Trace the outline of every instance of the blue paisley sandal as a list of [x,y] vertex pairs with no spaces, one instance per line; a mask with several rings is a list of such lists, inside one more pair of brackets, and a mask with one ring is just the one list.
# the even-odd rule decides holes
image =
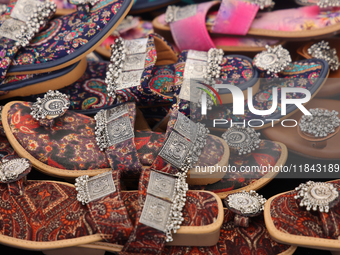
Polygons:
[[102,43],[115,29],[127,14],[132,4],[132,0],[120,0],[116,1],[110,0],[105,0],[85,1],[85,5],[80,1],[72,0],[72,3],[77,4],[77,11],[71,14],[56,18],[47,23],[46,28],[32,38],[29,43],[20,49],[17,53],[13,55],[11,63],[7,63],[2,69],[8,70],[8,74],[13,75],[19,74],[44,73],[64,68],[78,62]]

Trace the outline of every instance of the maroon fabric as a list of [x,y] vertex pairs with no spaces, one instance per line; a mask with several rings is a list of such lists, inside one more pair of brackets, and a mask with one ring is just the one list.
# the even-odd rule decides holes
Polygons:
[[[329,239],[338,239],[340,226],[340,202],[332,208],[328,214],[311,211],[307,211],[304,207],[299,207],[299,200],[295,200],[296,191],[292,191],[276,197],[271,203],[270,208],[271,217],[275,227],[280,231],[293,235]],[[330,181],[336,185],[340,185],[340,180]]]

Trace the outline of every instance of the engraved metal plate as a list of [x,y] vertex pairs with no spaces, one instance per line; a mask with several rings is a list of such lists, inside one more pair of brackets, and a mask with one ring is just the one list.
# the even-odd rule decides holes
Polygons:
[[144,225],[152,227],[163,232],[167,231],[166,230],[166,226],[168,218],[170,213],[171,205],[172,203],[166,201],[147,194],[140,220],[140,223],[144,224]]
[[193,144],[185,138],[175,132],[171,132],[171,133],[167,140],[163,146],[159,154],[160,158],[161,157],[170,163],[174,166],[178,168],[181,168],[187,156],[188,155]]
[[13,40],[18,41],[18,39],[16,37],[17,34],[20,34],[22,24],[23,26],[24,24],[24,22],[18,20],[12,19],[6,19],[2,24],[0,28],[0,35],[1,37],[5,37]]
[[18,0],[15,5],[12,11],[10,16],[15,19],[25,22],[29,21],[26,19],[28,18],[32,15],[33,11],[40,2],[39,0]]
[[190,140],[190,141],[194,143],[196,139],[197,133],[197,127],[196,123],[195,123],[183,114],[180,112],[178,112],[178,115],[177,120],[175,124],[174,129],[179,133]]
[[263,196],[252,190],[253,191],[247,192],[245,191],[229,195],[226,199],[227,203],[227,207],[234,210],[239,214],[246,216],[254,216],[263,211],[266,200]]
[[104,173],[90,178],[87,183],[88,187],[88,191],[89,199],[90,202],[106,196],[116,191],[116,187],[115,187],[111,171]]
[[119,77],[117,81],[118,82],[117,89],[118,90],[120,90],[135,87],[135,86],[139,86],[141,84],[141,80],[143,73],[144,70],[136,70],[138,71],[133,71],[123,72]]
[[192,79],[190,78],[197,79],[203,79],[203,76],[206,72],[207,66],[207,62],[203,61],[195,60],[191,59],[187,59],[186,61],[185,68],[183,75],[183,78],[186,79]]
[[147,193],[151,194],[158,197],[172,201],[174,197],[175,193],[175,186],[176,180],[177,178],[164,174],[153,171],[151,171],[150,178],[147,190]]
[[189,79],[184,79],[183,82],[179,95],[179,98],[185,100],[190,101],[193,103],[198,103],[200,98],[201,98],[202,91],[197,88],[198,87],[204,88],[203,87],[203,85],[198,82],[200,82],[199,80]]
[[208,61],[208,52],[203,51],[189,50],[187,55],[187,59],[192,59],[197,60]]
[[128,71],[135,70],[144,69],[145,63],[146,55],[144,52],[143,54],[139,54],[127,55],[124,64],[123,71]]
[[106,110],[106,116],[107,122],[111,122],[111,121],[116,119],[121,116],[128,113],[127,105],[123,104],[125,105],[118,106],[108,110]]
[[3,181],[8,181],[16,179],[18,176],[30,167],[30,163],[29,163],[28,159],[24,158],[18,158],[7,161],[4,162],[4,163],[0,165],[0,180]]
[[129,117],[123,117],[118,119],[117,119],[107,123],[107,125],[108,145],[111,146],[122,142],[134,137],[134,133],[131,124]]
[[129,40],[125,40],[125,47],[128,55],[135,54],[145,53],[147,49],[147,46],[148,38],[140,38],[142,39]]
[[191,4],[193,5],[189,5],[182,7],[176,9],[174,17],[174,21],[182,20],[183,19],[193,16],[195,16],[197,12],[197,4]]

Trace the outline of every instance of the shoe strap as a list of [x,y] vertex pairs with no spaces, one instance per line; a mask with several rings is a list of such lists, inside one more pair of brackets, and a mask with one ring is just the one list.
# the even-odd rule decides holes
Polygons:
[[248,32],[255,18],[257,13],[259,10],[259,6],[255,4],[244,1],[236,0],[222,0],[218,13],[216,17],[215,22],[211,30],[214,33],[233,35],[246,35]]

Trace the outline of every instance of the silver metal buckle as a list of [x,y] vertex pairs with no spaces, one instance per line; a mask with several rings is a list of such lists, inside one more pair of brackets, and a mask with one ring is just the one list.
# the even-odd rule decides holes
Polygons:
[[99,199],[108,195],[115,192],[116,189],[112,175],[112,171],[106,172],[90,178],[88,175],[81,176],[75,179],[75,183],[76,189],[78,193],[77,196],[77,200],[83,204],[87,204],[95,200]]
[[[338,55],[337,57],[337,52],[335,48],[331,49],[328,42],[322,41],[321,42],[314,44],[307,50],[309,55],[310,55],[315,58],[322,59],[328,62],[329,66],[332,71],[334,71],[338,70],[340,65]],[[339,4],[340,6],[340,0],[339,2],[338,0]]]
[[12,180],[15,180],[20,174],[24,172],[30,167],[30,163],[28,159],[24,158],[16,158],[9,160],[3,159],[1,164],[0,165],[0,180],[3,182],[8,182]]
[[11,15],[11,19],[5,20],[0,28],[0,36],[8,38],[16,41],[15,45],[24,47],[28,45],[30,41],[39,31],[40,27],[44,27],[49,19],[49,18],[53,16],[56,10],[56,4],[48,0],[42,2],[35,0],[18,0],[18,1],[12,11]]
[[253,62],[255,66],[261,70],[267,71],[267,74],[275,74],[280,72],[284,70],[292,61],[291,57],[288,50],[284,49],[281,45],[271,47],[267,45],[265,46],[267,50],[260,53],[256,55]]
[[129,116],[121,117],[123,115],[128,113],[126,105],[122,105],[109,110],[102,110],[95,115],[96,123],[95,132],[97,143],[101,151],[111,146],[125,141],[134,137],[134,133],[131,124]]
[[151,171],[149,182],[147,190],[147,193],[155,196],[158,197],[171,201],[174,199],[175,193],[175,188],[176,180],[177,178],[157,172],[153,171]]
[[108,69],[106,74],[105,83],[107,84],[107,88],[108,96],[114,99],[116,96],[116,91],[121,89],[125,89],[136,86],[140,85],[140,81],[145,67],[146,54],[148,38],[138,39],[126,41],[121,38],[117,38],[114,45],[111,46],[111,50],[112,54],[110,60],[112,62],[108,65]]
[[193,5],[188,5],[183,7],[175,6],[168,6],[165,15],[165,21],[168,23],[174,22],[180,20],[193,16],[195,16],[197,12],[197,4],[191,4]]
[[151,195],[147,195],[139,222],[143,224],[154,228],[163,232],[166,232],[167,228],[167,224],[171,209],[171,207],[172,203],[153,196]]
[[311,208],[315,211],[320,210],[318,211],[328,213],[330,208],[331,208],[336,204],[335,202],[339,196],[339,190],[333,184],[329,183],[318,182],[308,181],[307,183],[301,184],[296,188],[297,194],[294,198],[297,199],[301,199],[299,206],[301,207],[305,207],[308,212]]
[[187,56],[188,59],[199,60],[207,62],[208,60],[208,52],[203,51],[189,50]]
[[226,142],[231,149],[239,154],[239,155],[246,154],[250,153],[258,148],[261,141],[261,139],[259,139],[260,133],[256,133],[256,131],[252,128],[248,127],[246,128],[242,126],[232,126],[232,127],[228,129],[225,133],[222,134],[222,137]]
[[46,119],[51,120],[61,116],[65,114],[65,113],[68,109],[70,105],[70,103],[69,96],[58,91],[54,91],[50,90],[44,95],[43,99],[38,97],[36,102],[32,104],[31,111],[31,116],[38,121]]
[[264,210],[264,206],[266,202],[266,200],[263,196],[252,190],[249,192],[244,191],[237,193],[236,193],[229,195],[228,196],[225,200],[227,207],[232,210],[236,213],[243,216],[252,217],[256,216]]
[[185,64],[185,69],[183,75],[183,79],[203,79],[204,73],[206,73],[207,69],[207,62],[193,59],[187,59],[186,63]]
[[161,157],[170,163],[174,166],[178,168],[181,168],[185,162],[186,159],[189,154],[190,156],[190,151],[193,144],[185,138],[175,132],[171,132],[167,140],[163,146],[159,154],[160,158]]
[[73,4],[78,5],[91,4],[93,6],[101,0],[70,0],[70,3]]

